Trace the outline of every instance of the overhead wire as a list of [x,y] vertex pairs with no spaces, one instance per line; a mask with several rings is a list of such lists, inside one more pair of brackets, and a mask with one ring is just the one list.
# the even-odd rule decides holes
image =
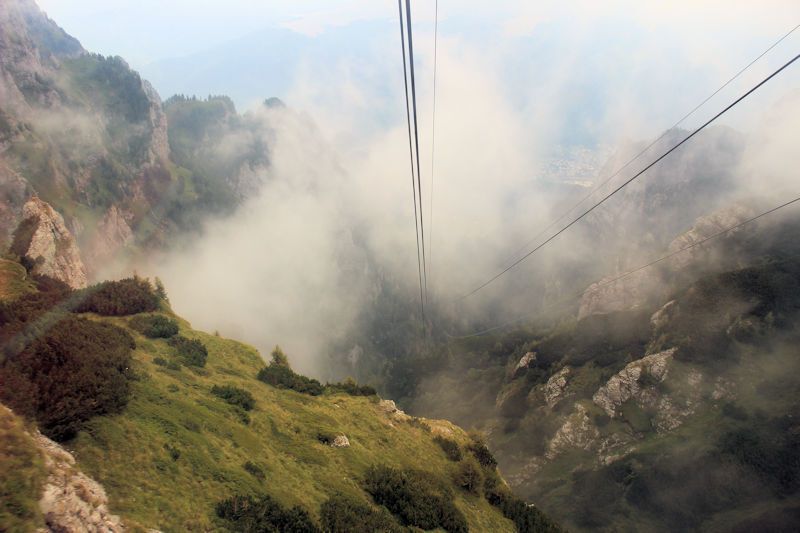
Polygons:
[[525,314],[514,319],[489,328],[468,334],[458,336],[446,334],[450,339],[465,339],[484,335],[524,321],[538,315],[542,315],[559,305],[571,302],[589,292],[593,292],[653,266],[682,253],[746,225],[800,201],[800,197],[797,197],[741,222],[730,226],[702,239],[645,264],[637,267],[609,280],[598,283],[589,288],[550,305],[548,310],[539,310]]
[[763,57],[787,38],[799,28],[800,23],[791,29],[737,72],[722,85],[693,108],[655,139],[605,179],[580,200],[547,226],[540,231],[532,238],[509,255],[507,261],[513,260],[516,255],[537,241],[543,235],[559,223],[573,211],[581,205],[632,164],[675,129],[750,68]]
[[435,0],[434,29],[434,45],[433,68],[432,125],[431,150],[431,162],[429,223],[429,241],[428,264],[428,270],[431,271],[431,277],[433,277],[432,270],[433,244],[433,218],[434,196],[435,158],[436,120],[437,71],[438,63],[438,0]]
[[475,294],[498,279],[566,231],[616,194],[695,136],[742,101],[791,65],[800,57],[799,53],[786,63],[735,100],[703,124],[684,137],[684,138],[627,180],[613,190],[562,228],[497,274],[474,289],[455,299],[455,301],[461,301]]
[[[419,220],[417,204],[417,183],[415,179],[414,160],[414,153],[412,141],[410,107],[408,89],[408,77],[406,55],[406,45],[402,4],[402,0],[398,0],[398,4],[403,64],[404,83],[406,112],[408,130],[409,150],[411,165],[412,199],[413,198],[418,269],[420,292],[420,308],[423,327],[426,323],[425,310],[425,304],[422,261],[420,251],[420,239]],[[418,207],[422,210],[422,204]]]
[[412,100],[412,111],[414,122],[414,136],[416,152],[417,186],[417,193],[420,207],[419,214],[419,225],[421,240],[422,258],[423,278],[425,298],[425,302],[428,303],[427,268],[424,225],[423,214],[423,207],[421,177],[419,143],[419,133],[416,94],[415,71],[414,63],[413,38],[411,15],[410,0],[406,0],[406,25],[408,46],[410,81]]

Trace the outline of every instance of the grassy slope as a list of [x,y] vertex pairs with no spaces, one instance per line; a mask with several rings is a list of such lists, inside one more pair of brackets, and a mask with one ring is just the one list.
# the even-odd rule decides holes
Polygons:
[[[378,463],[418,468],[448,477],[454,466],[432,440],[432,434],[413,424],[389,420],[373,399],[336,394],[313,397],[286,390],[277,390],[254,379],[263,362],[255,349],[240,343],[194,331],[183,321],[181,334],[201,340],[209,348],[207,367],[196,372],[185,367],[176,372],[153,364],[154,357],[172,358],[172,350],[164,340],[150,340],[136,334],[135,371],[141,378],[133,384],[133,396],[124,414],[97,418],[68,446],[74,451],[80,467],[104,485],[110,497],[111,509],[134,527],[155,527],[164,531],[213,530],[222,525],[212,516],[215,502],[234,493],[268,493],[287,505],[300,504],[315,515],[328,496],[340,491],[367,499],[358,483],[368,466]],[[457,492],[457,503],[475,531],[514,531],[513,525],[483,499]],[[258,400],[249,425],[243,424],[234,408],[208,393],[214,384],[229,384],[249,390]],[[350,448],[337,449],[318,443],[317,432],[343,433],[350,439]],[[456,439],[466,442],[466,433],[446,422],[428,421],[432,427],[452,430]],[[248,460],[259,465],[267,475],[262,482],[242,467]],[[102,319],[126,326],[127,319]]]
[[42,485],[46,477],[44,461],[33,440],[26,432],[23,421],[4,406],[0,405],[0,531],[19,532],[32,532],[44,524],[38,505]]
[[24,267],[19,263],[4,259],[0,259],[0,300],[11,300],[24,294],[35,290],[33,284],[29,281]]

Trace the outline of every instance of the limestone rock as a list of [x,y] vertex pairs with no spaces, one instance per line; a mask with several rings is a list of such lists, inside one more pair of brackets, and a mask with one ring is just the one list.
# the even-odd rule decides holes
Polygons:
[[515,367],[511,374],[511,379],[515,379],[535,361],[537,356],[535,352],[528,352],[521,358]]
[[678,306],[676,300],[671,300],[665,304],[651,316],[650,323],[654,330],[659,330],[665,326],[678,311]]
[[86,286],[87,282],[86,270],[80,256],[78,248],[71,233],[65,226],[63,217],[48,204],[34,195],[24,204],[22,214],[22,220],[16,231],[12,251],[34,262],[33,272],[61,280],[73,288],[81,288]]
[[97,227],[87,251],[87,263],[95,273],[112,259],[123,249],[133,243],[134,235],[123,214],[116,206],[112,205],[105,214]]
[[[691,229],[675,238],[670,244],[668,249],[670,253],[676,252],[711,236],[725,229],[736,225],[750,218],[753,214],[751,210],[740,205],[733,205],[717,211],[709,215],[698,218]],[[684,268],[706,256],[710,251],[703,246],[697,246],[674,255],[669,261],[670,267],[676,271]],[[724,238],[729,238],[749,228],[743,227],[731,231],[725,234]]]
[[653,284],[652,273],[648,271],[642,271],[612,282],[619,274],[608,276],[591,285],[584,291],[579,305],[578,320],[594,315],[635,309],[645,303]]
[[37,432],[34,437],[44,457],[49,474],[44,486],[39,505],[49,530],[60,532],[90,532],[105,533],[124,532],[125,528],[118,516],[111,514],[108,508],[108,498],[102,486],[75,468],[75,458],[56,443]]
[[398,421],[406,421],[412,418],[403,411],[398,408],[393,400],[381,400],[378,405],[380,409],[384,412],[391,418]]
[[581,403],[576,403],[573,411],[566,419],[549,443],[545,456],[548,460],[552,460],[565,450],[569,448],[579,448],[585,450],[589,450],[599,436],[599,432],[589,417],[586,409]]
[[666,377],[669,363],[677,349],[673,348],[643,358],[632,362],[612,377],[593,395],[593,402],[600,407],[612,418],[618,415],[617,410],[622,404],[631,399],[639,400],[644,403],[651,403],[651,397],[654,393],[652,386],[643,386],[640,380],[645,373],[656,382],[662,382]]
[[348,439],[344,434],[341,434],[336,436],[331,444],[331,447],[338,448],[350,447],[350,443]]
[[565,367],[549,378],[544,387],[544,392],[545,400],[548,406],[553,407],[562,398],[567,385],[567,379],[570,373],[570,367]]

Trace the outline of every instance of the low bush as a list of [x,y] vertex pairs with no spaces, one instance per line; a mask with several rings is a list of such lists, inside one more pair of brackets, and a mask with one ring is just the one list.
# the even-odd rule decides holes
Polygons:
[[433,438],[434,442],[438,444],[444,452],[448,459],[452,461],[460,461],[463,455],[460,447],[456,441],[438,435]]
[[248,461],[243,464],[243,469],[255,477],[260,480],[265,480],[265,474],[262,468],[258,465],[250,461]]
[[306,510],[298,506],[287,508],[277,502],[268,495],[264,495],[257,498],[250,496],[235,496],[218,503],[216,507],[216,513],[218,517],[226,521],[232,531],[253,533],[266,532],[319,533],[320,529],[313,521]]
[[133,339],[125,330],[112,325],[69,315],[51,326],[42,336],[34,340],[21,351],[6,358],[0,365],[0,398],[19,413],[36,419],[42,432],[55,440],[63,441],[72,438],[87,420],[97,415],[120,412],[128,402],[131,354],[135,346]]
[[398,525],[392,516],[383,508],[375,508],[361,501],[349,496],[341,495],[334,495],[321,505],[320,516],[323,530],[329,533],[371,532],[378,533],[401,533],[406,530]]
[[168,340],[169,345],[176,349],[179,356],[185,365],[199,367],[204,367],[208,354],[206,347],[200,341],[193,339],[189,339],[180,335],[176,335]]
[[373,466],[365,473],[364,488],[373,498],[376,503],[385,506],[403,525],[412,526],[427,530],[441,528],[449,532],[467,532],[468,528],[465,516],[454,506],[452,493],[440,485],[429,475],[423,472],[408,470],[401,470],[386,466]]
[[233,386],[226,385],[224,386],[220,386],[214,385],[211,390],[212,394],[222,399],[229,404],[240,407],[246,411],[252,410],[255,405],[255,399],[249,391]]
[[479,494],[479,490],[483,484],[483,476],[481,468],[474,459],[468,458],[458,464],[453,477],[454,484],[465,491],[476,495]]
[[480,464],[482,466],[487,469],[493,470],[497,467],[497,462],[493,455],[484,442],[478,439],[474,439],[467,448],[474,456]]
[[499,509],[505,517],[513,521],[519,533],[559,533],[563,531],[559,526],[537,508],[528,504],[514,495],[505,487],[499,486],[487,491],[485,495],[488,502]]
[[291,368],[279,364],[271,363],[270,365],[263,368],[257,373],[257,379],[263,382],[278,388],[292,389],[298,392],[315,396],[319,395],[323,392],[324,388],[318,380],[297,374]]
[[162,315],[140,315],[130,319],[129,323],[130,327],[149,338],[169,338],[179,333],[179,327],[176,321]]
[[82,290],[78,292],[79,302],[74,308],[74,312],[91,312],[106,316],[122,316],[155,311],[159,309],[161,301],[148,280],[136,277],[128,278],[117,281],[106,281]]
[[181,365],[173,361],[168,361],[163,358],[159,357],[155,357],[153,361],[154,364],[164,367],[170,370],[175,370],[177,371],[181,369]]
[[376,389],[368,385],[359,385],[356,381],[351,378],[348,378],[344,381],[325,385],[327,389],[337,392],[343,392],[353,396],[372,396],[377,395]]

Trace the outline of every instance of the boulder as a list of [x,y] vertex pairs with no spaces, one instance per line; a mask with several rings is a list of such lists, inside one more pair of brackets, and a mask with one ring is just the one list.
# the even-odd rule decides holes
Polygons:
[[72,288],[84,288],[87,283],[86,271],[73,235],[67,228],[61,215],[46,202],[35,196],[27,201],[23,207],[21,221],[15,232],[11,251],[33,263],[33,273],[44,275],[63,281]]

